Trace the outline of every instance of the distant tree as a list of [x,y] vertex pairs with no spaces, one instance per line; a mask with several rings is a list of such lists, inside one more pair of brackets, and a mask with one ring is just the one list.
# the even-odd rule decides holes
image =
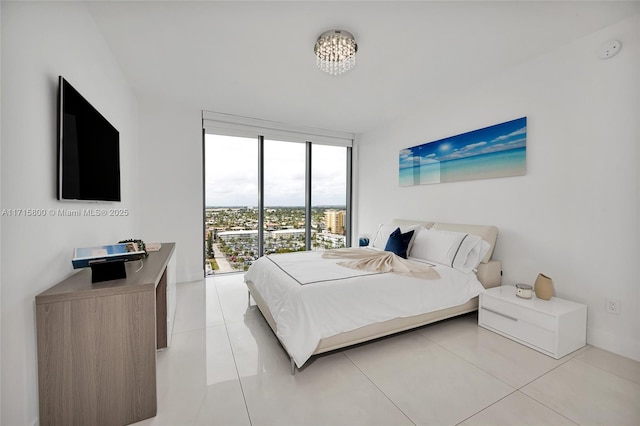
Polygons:
[[209,232],[207,238],[207,246],[206,255],[208,259],[214,258],[213,241],[213,236],[211,232]]

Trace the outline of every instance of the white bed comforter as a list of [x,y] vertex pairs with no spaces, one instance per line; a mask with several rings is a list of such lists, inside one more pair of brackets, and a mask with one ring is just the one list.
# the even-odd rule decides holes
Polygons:
[[462,304],[481,293],[484,289],[474,273],[466,273],[441,265],[434,265],[441,278],[433,280],[427,280],[390,273],[379,273],[355,270],[338,265],[343,259],[322,259],[322,252],[298,252],[265,256],[254,262],[245,275],[245,280],[253,283],[268,306],[277,324],[276,334],[299,368],[308,360],[321,339],[356,329],[360,327],[400,317],[407,317],[448,308]]

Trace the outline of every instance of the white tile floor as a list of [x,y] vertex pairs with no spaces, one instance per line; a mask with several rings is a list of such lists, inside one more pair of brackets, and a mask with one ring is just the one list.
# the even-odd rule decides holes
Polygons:
[[292,377],[289,371],[289,359],[255,306],[247,307],[247,292],[240,275],[230,275],[178,285],[178,302],[172,346],[158,354],[158,416],[136,424],[193,425],[404,425],[421,424],[444,425],[526,425],[569,424],[640,425],[640,363],[588,346],[558,361],[477,326],[477,316],[472,314],[446,321],[349,349],[313,358]]

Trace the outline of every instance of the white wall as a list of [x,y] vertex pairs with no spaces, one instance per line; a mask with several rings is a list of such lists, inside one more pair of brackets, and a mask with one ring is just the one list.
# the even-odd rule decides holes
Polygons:
[[203,222],[202,115],[201,110],[161,99],[142,96],[139,97],[140,113],[140,176],[141,238],[146,241],[176,242],[177,258],[177,282],[198,280],[204,278],[203,251]]
[[[424,94],[428,106],[395,123],[361,135],[358,141],[357,235],[375,232],[377,224],[396,218],[421,219],[449,222],[498,225],[500,232],[494,257],[503,262],[503,284],[532,283],[540,271],[551,276],[558,296],[588,304],[588,343],[640,360],[640,271],[638,257],[640,250],[639,132],[640,92],[639,86],[640,64],[639,20],[636,16],[508,70],[468,92],[435,102]],[[527,176],[432,185],[398,187],[398,153],[401,149],[521,117],[528,116]],[[598,46],[609,39],[620,39],[623,44],[621,52],[610,60],[600,60],[597,55]],[[622,300],[622,315],[605,313],[606,297]]]
[[[2,282],[1,271],[0,273],[0,383],[2,383],[2,356],[1,358],[2,350],[2,318],[1,314],[2,298]],[[0,103],[0,165],[1,163],[1,151],[2,153],[1,144],[2,114],[1,101]],[[2,204],[2,189],[1,191],[2,183],[2,177],[0,172],[0,207]],[[0,35],[2,26],[1,24],[2,20],[2,9],[0,6]],[[2,78],[1,68],[2,70],[2,65],[1,54],[0,57],[0,82]],[[1,243],[0,246],[0,270],[1,270],[2,260]],[[2,419],[2,406],[1,401],[0,404],[0,419]],[[0,237],[2,234],[2,223],[0,219]],[[0,401],[2,400],[2,394],[1,390],[2,386],[0,386]],[[2,97],[2,91],[0,86],[0,100]]]
[[75,2],[38,3],[26,2],[1,2],[1,25],[1,91],[2,132],[1,177],[2,209],[34,208],[39,209],[72,209],[95,208],[98,204],[66,203],[56,201],[56,103],[58,75],[63,75],[120,131],[122,202],[112,206],[130,209],[129,217],[19,217],[3,216],[1,242],[2,260],[1,281],[2,409],[0,423],[4,425],[33,425],[38,419],[37,371],[34,297],[38,294],[72,273],[71,258],[74,247],[117,242],[121,239],[133,237],[138,223],[138,122],[136,101],[115,61],[83,4]]

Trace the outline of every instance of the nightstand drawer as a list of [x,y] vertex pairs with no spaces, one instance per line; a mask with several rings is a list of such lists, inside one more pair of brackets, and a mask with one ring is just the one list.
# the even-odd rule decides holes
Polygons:
[[481,311],[483,325],[505,334],[516,340],[519,340],[549,352],[554,352],[555,344],[555,332],[549,330],[527,321],[505,313],[493,310],[487,306],[483,306]]
[[557,318],[551,315],[538,311],[532,309],[524,308],[522,306],[500,299],[484,296],[482,306],[488,310],[510,317],[530,323],[540,328],[555,332],[557,329]]

